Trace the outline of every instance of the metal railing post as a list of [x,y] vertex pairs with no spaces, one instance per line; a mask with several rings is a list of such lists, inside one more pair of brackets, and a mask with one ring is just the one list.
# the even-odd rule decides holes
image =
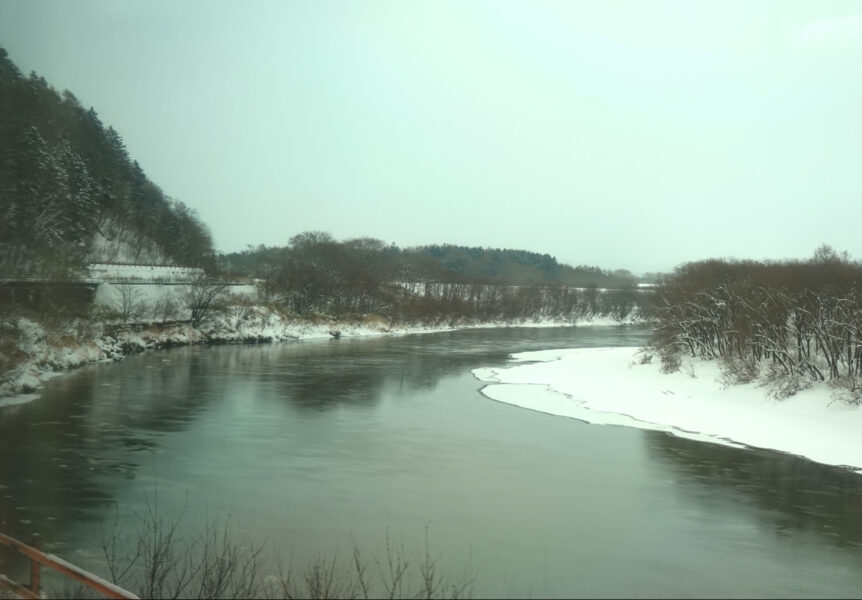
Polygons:
[[28,545],[4,534],[0,533],[0,545],[7,546],[29,558],[31,562],[31,576],[30,587],[26,587],[13,581],[4,575],[0,575],[0,588],[5,588],[11,590],[21,598],[41,599],[41,566],[44,566],[81,583],[98,592],[111,598],[130,599],[138,599],[136,595],[114,584],[61,559],[51,554],[46,554],[37,548],[42,545],[40,536],[34,535],[32,539],[32,545]]
[[[39,562],[35,558],[31,558],[31,568],[30,591],[37,596],[40,596],[41,566]],[[36,549],[41,551],[42,542],[40,534],[33,534],[31,541],[31,546]]]

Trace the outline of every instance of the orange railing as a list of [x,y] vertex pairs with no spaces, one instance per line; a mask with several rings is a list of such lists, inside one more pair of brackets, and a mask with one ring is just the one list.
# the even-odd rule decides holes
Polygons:
[[40,599],[41,566],[45,566],[81,583],[110,598],[129,599],[137,599],[137,596],[97,576],[71,564],[53,555],[44,553],[37,548],[40,544],[38,536],[35,536],[31,546],[3,534],[0,534],[0,544],[7,546],[28,557],[31,562],[31,576],[29,588],[11,580],[4,575],[0,575],[0,587],[6,587],[22,598]]

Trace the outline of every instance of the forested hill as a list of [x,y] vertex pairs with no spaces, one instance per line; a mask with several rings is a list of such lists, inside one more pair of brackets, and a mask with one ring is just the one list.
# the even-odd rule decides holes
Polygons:
[[24,77],[0,47],[0,276],[62,274],[74,272],[90,261],[113,261],[210,266],[215,258],[208,229],[187,206],[166,196],[144,173],[139,164],[131,159],[118,132],[102,123],[93,108],[84,109],[71,91],[57,92],[43,78],[33,73]]
[[563,285],[575,287],[625,288],[635,284],[636,278],[627,270],[609,272],[596,267],[573,267],[559,263],[550,255],[518,250],[442,245],[402,248],[371,238],[363,238],[339,242],[326,232],[306,232],[294,236],[287,247],[271,247],[261,246],[241,252],[220,255],[218,259],[219,268],[224,274],[257,278],[272,282],[294,281],[304,275],[310,280],[349,280],[360,276],[366,280],[380,283],[396,281],[517,285]]
[[432,245],[406,249],[401,252],[403,263],[419,266],[421,270],[434,274],[437,279],[453,282],[476,282],[502,284],[558,284],[580,287],[592,286],[612,288],[626,287],[635,283],[635,277],[627,270],[606,271],[596,266],[572,266],[558,263],[555,257],[523,250],[471,247],[451,245]]

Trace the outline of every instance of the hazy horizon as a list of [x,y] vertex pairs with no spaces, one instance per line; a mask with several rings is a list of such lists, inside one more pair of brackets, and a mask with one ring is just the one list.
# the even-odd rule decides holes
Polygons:
[[59,91],[68,89],[122,135],[131,156],[164,192],[194,208],[211,230],[219,252],[241,251],[249,245],[284,245],[298,232],[322,229],[338,239],[371,236],[402,247],[445,244],[521,249],[553,255],[561,262],[643,272],[669,271],[683,262],[705,258],[776,259],[809,257],[822,242],[858,257],[862,148],[862,5],[856,2],[413,2],[196,2],[79,0],[72,2],[0,0],[0,44],[24,74],[34,70]]

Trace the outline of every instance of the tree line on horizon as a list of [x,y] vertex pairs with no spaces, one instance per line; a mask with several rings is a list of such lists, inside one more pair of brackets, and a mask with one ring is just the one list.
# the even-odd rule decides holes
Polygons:
[[810,260],[760,261],[708,260],[684,264],[665,279],[652,295],[648,313],[656,321],[651,345],[658,352],[665,372],[679,370],[681,355],[721,361],[724,372],[732,383],[745,383],[758,380],[766,384],[777,398],[787,397],[815,382],[830,382],[842,399],[855,404],[862,403],[862,264],[824,244],[817,249]]
[[624,289],[634,286],[639,281],[630,271],[623,269],[609,271],[593,266],[582,265],[575,267],[559,263],[553,256],[523,250],[473,247],[445,244],[400,248],[394,244],[388,245],[378,239],[367,237],[338,241],[328,232],[308,231],[293,236],[286,246],[249,246],[245,251],[219,254],[217,260],[218,270],[226,276],[268,280],[273,278],[278,271],[291,267],[299,271],[316,266],[331,271],[353,271],[370,270],[378,279],[391,281],[482,284],[487,285],[554,285]]
[[293,236],[287,246],[250,248],[242,252],[218,255],[218,271],[229,278],[245,277],[257,281],[262,297],[301,315],[319,314],[338,315],[383,314],[403,321],[449,317],[471,319],[521,319],[535,317],[571,319],[594,314],[613,315],[623,320],[641,302],[634,276],[627,271],[606,272],[596,267],[572,267],[560,264],[550,255],[517,250],[490,249],[449,245],[434,245],[402,249],[373,238],[360,238],[338,241],[326,232],[312,231]]

